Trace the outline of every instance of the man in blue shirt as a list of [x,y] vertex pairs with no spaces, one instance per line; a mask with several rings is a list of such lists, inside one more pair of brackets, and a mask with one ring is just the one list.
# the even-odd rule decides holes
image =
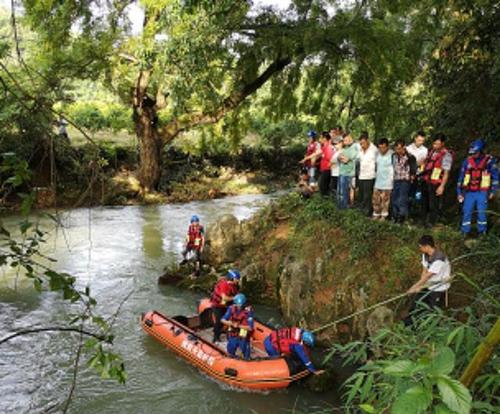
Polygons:
[[486,212],[488,208],[488,200],[492,200],[498,188],[499,174],[495,158],[488,154],[484,154],[485,142],[481,139],[472,142],[469,148],[469,156],[463,161],[460,172],[457,184],[457,191],[458,201],[463,204],[462,210],[463,214],[461,226],[462,233],[466,235],[470,232],[471,228],[472,215],[475,209],[477,212],[477,222],[478,232],[483,235],[487,230],[487,217]]

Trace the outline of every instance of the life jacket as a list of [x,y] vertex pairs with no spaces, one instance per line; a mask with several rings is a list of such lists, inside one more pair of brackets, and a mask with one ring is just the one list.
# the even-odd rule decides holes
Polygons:
[[276,330],[271,333],[271,343],[275,349],[282,353],[287,354],[291,354],[290,346],[296,344],[300,343],[301,333],[302,333],[301,329],[294,327],[289,328],[283,328]]
[[[307,145],[306,153],[306,157],[307,157],[313,154],[317,151],[317,147],[318,145],[317,141],[313,141]],[[318,166],[320,160],[313,157],[313,158],[306,161],[305,164],[306,167]]]
[[423,180],[429,183],[437,185],[441,184],[444,175],[444,171],[442,167],[442,163],[445,155],[449,154],[453,156],[451,152],[448,149],[444,148],[439,151],[431,150],[426,160],[424,165],[424,169],[422,175]]
[[235,296],[238,292],[238,288],[236,284],[232,283],[225,279],[220,279],[215,285],[211,297],[211,301],[212,305],[219,307],[226,307],[228,304],[223,301],[222,296],[225,285],[229,286],[228,293],[226,293],[226,296]]
[[[237,307],[233,304],[230,308],[230,316],[229,321],[235,322],[239,325],[243,325],[248,326],[249,324],[249,317],[252,312],[252,308],[248,306],[243,308],[238,312]],[[233,337],[238,336],[242,338],[248,338],[252,334],[246,329],[240,328],[236,328],[228,327],[228,335]]]
[[202,247],[203,234],[204,230],[202,225],[195,226],[194,224],[190,224],[188,230],[188,246],[193,247],[198,250]]
[[467,191],[488,191],[491,186],[491,173],[487,169],[487,165],[491,158],[489,155],[485,155],[476,165],[476,159],[470,156],[467,160],[467,167],[461,187]]

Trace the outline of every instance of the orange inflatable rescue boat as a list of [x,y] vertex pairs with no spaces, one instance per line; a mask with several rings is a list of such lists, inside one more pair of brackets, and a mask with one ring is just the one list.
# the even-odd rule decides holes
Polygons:
[[286,388],[293,382],[305,377],[309,374],[299,360],[289,356],[268,357],[263,344],[265,338],[272,332],[271,328],[254,319],[255,326],[251,341],[251,359],[247,360],[231,357],[226,351],[226,342],[216,344],[211,342],[213,331],[213,316],[209,299],[204,299],[199,303],[198,315],[169,317],[156,311],[147,312],[141,316],[141,323],[144,330],[164,345],[213,378],[231,386],[252,390],[266,390]]

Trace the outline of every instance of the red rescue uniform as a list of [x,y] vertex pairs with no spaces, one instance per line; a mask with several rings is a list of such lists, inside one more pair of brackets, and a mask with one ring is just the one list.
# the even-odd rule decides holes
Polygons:
[[230,281],[226,279],[220,279],[216,284],[210,299],[213,306],[218,307],[224,308],[229,305],[222,300],[222,295],[233,297],[238,293],[238,286]]

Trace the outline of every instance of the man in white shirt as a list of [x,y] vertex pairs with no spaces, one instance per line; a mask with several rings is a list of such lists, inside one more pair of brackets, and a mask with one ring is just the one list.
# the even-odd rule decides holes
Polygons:
[[358,197],[358,203],[361,210],[366,216],[371,216],[372,212],[372,197],[376,174],[376,159],[378,151],[377,147],[369,141],[369,137],[368,132],[364,131],[360,134],[359,143],[359,151],[358,155],[359,163],[359,169],[358,186],[359,190]]
[[[425,145],[426,137],[424,132],[420,130],[417,133],[414,138],[414,142],[406,147],[407,152],[415,157],[417,164],[417,178],[412,182],[409,193],[410,205],[414,205],[414,201],[421,199],[422,190],[422,181],[418,174],[422,172],[424,168],[426,159],[428,155],[428,149]],[[418,192],[420,196],[416,196]]]
[[428,154],[428,148],[424,145],[426,140],[425,133],[422,131],[418,131],[414,139],[413,143],[407,146],[406,150],[416,158],[418,168],[423,166]]
[[411,324],[413,319],[422,313],[422,309],[417,309],[417,303],[422,302],[432,308],[437,307],[443,308],[445,305],[446,293],[450,286],[451,270],[451,266],[449,261],[445,254],[436,248],[434,238],[429,235],[423,235],[419,241],[419,247],[422,254],[422,263],[423,269],[419,281],[414,284],[406,293],[414,293],[418,294],[413,303],[408,316],[404,321],[407,326]]

